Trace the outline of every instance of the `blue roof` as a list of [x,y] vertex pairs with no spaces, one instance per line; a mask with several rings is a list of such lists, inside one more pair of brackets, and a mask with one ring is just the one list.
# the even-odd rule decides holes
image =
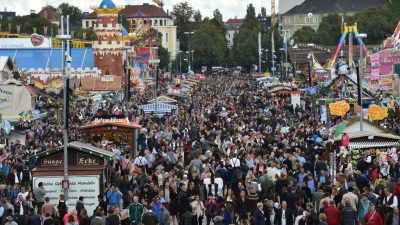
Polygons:
[[122,36],[128,36],[128,32],[124,26],[122,26],[122,31],[121,29]]
[[102,9],[106,8],[109,9],[115,9],[116,7],[116,6],[112,0],[103,0],[100,4],[99,8]]
[[[44,69],[49,68],[62,68],[62,53],[61,48],[55,48],[51,49],[0,49],[0,56],[9,56],[12,60],[14,57],[19,69],[25,68],[28,69],[36,69],[40,68]],[[94,57],[91,48],[71,48],[71,57],[72,59],[71,64],[72,68],[94,68]],[[49,61],[49,55],[51,51],[51,56]]]

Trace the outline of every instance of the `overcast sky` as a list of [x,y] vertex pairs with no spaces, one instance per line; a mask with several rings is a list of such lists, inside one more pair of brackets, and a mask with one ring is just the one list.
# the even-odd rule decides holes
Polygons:
[[[256,13],[259,13],[261,6],[267,7],[267,14],[270,14],[270,0],[186,0],[192,7],[201,11],[203,18],[206,16],[211,17],[214,10],[218,8],[222,13],[224,20],[235,17],[242,18],[246,15],[246,6],[251,3],[256,7]],[[0,11],[2,11],[6,6],[8,11],[16,11],[18,15],[24,15],[29,14],[30,10],[36,10],[38,13],[44,5],[50,4],[56,6],[63,2],[67,2],[80,8],[84,11],[88,11],[91,12],[90,6],[98,6],[102,0],[0,0]],[[114,0],[114,3],[118,5],[133,4],[140,4],[153,2],[150,0]],[[172,6],[183,1],[181,0],[163,0],[165,5],[163,9],[172,11]],[[276,9],[278,10],[279,0],[276,0]],[[294,0],[280,0],[283,1],[296,1]]]

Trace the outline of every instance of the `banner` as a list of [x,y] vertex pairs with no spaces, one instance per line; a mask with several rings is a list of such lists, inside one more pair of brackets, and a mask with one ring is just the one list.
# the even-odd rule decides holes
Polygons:
[[379,59],[379,53],[375,53],[370,55],[371,65],[371,80],[378,80],[379,78],[379,64],[380,66]]
[[388,75],[380,75],[379,78],[379,86],[381,90],[385,91],[389,91],[393,90],[393,83],[392,74]]
[[30,38],[0,38],[0,49],[37,49],[39,48],[44,49],[42,48],[48,49],[52,47],[52,43],[50,39],[51,38],[44,37],[41,35],[36,34],[32,34]]
[[28,112],[32,109],[32,99],[31,94],[28,89],[24,86],[9,85],[5,85],[0,87],[0,114],[2,114],[3,119],[11,121],[18,121],[20,117],[19,113]]

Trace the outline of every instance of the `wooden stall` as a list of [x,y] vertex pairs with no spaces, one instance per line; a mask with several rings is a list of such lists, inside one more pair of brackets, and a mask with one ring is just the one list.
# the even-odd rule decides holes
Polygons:
[[[68,144],[68,173],[69,177],[68,206],[70,209],[75,208],[76,202],[80,195],[84,197],[85,207],[91,215],[97,204],[97,196],[104,193],[104,188],[108,183],[106,178],[108,161],[113,160],[114,155],[113,152],[108,151],[80,142],[73,142]],[[53,204],[58,204],[59,195],[63,194],[62,181],[64,178],[64,155],[63,146],[37,154],[30,160],[37,160],[38,166],[32,170],[33,186],[38,187],[39,182],[43,182],[47,193],[45,197],[49,197]]]

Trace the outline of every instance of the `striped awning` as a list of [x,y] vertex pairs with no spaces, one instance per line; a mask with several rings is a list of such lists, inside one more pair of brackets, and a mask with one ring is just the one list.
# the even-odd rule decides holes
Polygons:
[[399,142],[393,141],[390,141],[386,142],[350,142],[349,144],[349,148],[352,149],[360,149],[371,148],[388,147],[395,147],[400,146]]

